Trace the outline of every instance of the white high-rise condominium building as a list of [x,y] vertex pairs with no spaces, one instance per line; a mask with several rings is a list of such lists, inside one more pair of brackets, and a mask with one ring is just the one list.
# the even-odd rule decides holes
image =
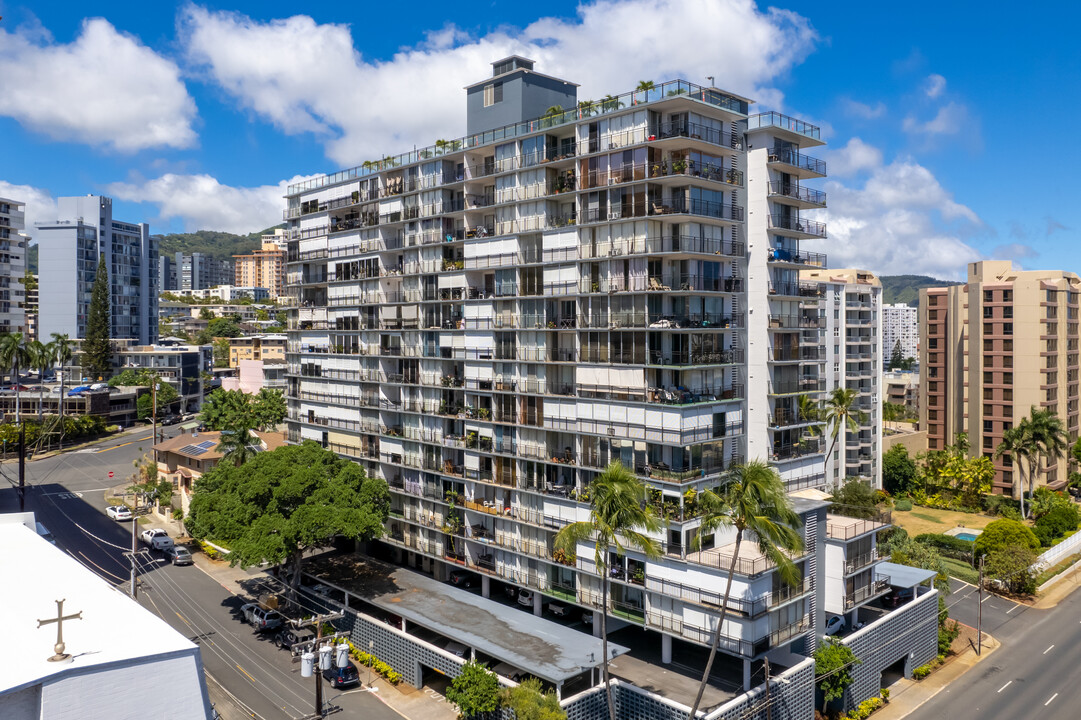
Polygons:
[[881,487],[882,386],[880,381],[882,345],[881,282],[872,272],[855,269],[804,270],[800,277],[806,282],[815,283],[821,292],[821,302],[825,322],[823,362],[819,370],[825,381],[826,397],[836,388],[847,388],[857,392],[853,407],[858,427],[854,429],[845,424],[839,428],[836,443],[832,439],[833,426],[824,427],[827,455],[825,461],[827,485],[842,484],[848,477],[868,480],[876,489]]
[[882,305],[882,328],[883,342],[881,356],[884,363],[890,363],[895,346],[899,343],[902,358],[906,359],[910,358],[917,359],[919,355],[918,307],[904,304]]
[[[574,84],[536,73],[529,60],[513,57],[495,64],[494,76],[467,89],[469,136],[293,185],[288,192],[287,292],[294,302],[288,334],[289,432],[291,441],[311,439],[360,463],[390,484],[394,506],[385,541],[398,561],[445,576],[449,569],[465,565],[483,574],[485,595],[493,582],[534,590],[539,615],[542,592],[599,611],[601,591],[589,548],[581,547],[576,561],[553,555],[553,533],[568,522],[587,518],[590,481],[615,459],[647,481],[650,501],[665,519],[659,559],[613,554],[611,614],[660,634],[663,657],[670,661],[673,641],[707,643],[710,613],[686,595],[722,592],[732,534],[721,531],[699,552],[692,551],[696,492],[718,486],[726,470],[749,458],[774,464],[791,489],[825,486],[823,435],[799,415],[800,397],[822,398],[824,303],[818,284],[800,281],[800,269],[825,266],[826,258],[800,244],[825,238],[827,228],[804,213],[825,207],[825,194],[803,183],[826,175],[825,163],[803,152],[821,144],[818,127],[776,113],[748,114],[749,101],[721,90],[677,81],[579,106]],[[803,588],[782,590],[769,562],[751,551],[735,573],[742,610],[727,615],[722,650],[743,662],[748,684],[751,662],[776,651],[812,652],[823,614],[810,548]],[[820,505],[800,505],[813,549]]]
[[0,197],[0,332],[26,332],[24,303],[25,295],[23,280],[26,270],[25,259],[28,236],[23,233],[25,226],[25,202]]
[[58,199],[58,218],[56,222],[38,223],[39,269],[39,337],[48,338],[53,333],[63,333],[72,338],[85,338],[87,317],[100,254],[105,255],[110,287],[111,332],[113,339],[132,339],[149,345],[157,339],[158,269],[157,241],[150,237],[148,224],[133,224],[115,220],[112,214],[112,200],[107,197],[88,195],[80,197],[62,197]]

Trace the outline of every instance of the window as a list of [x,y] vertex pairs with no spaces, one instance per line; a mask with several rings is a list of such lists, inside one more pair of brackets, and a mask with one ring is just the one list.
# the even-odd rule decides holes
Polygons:
[[994,405],[985,404],[983,411],[984,416],[994,416],[995,412],[994,411]]
[[928,341],[928,348],[933,350],[938,348],[938,343],[937,338],[930,338]]
[[989,290],[984,290],[984,302],[993,302],[993,291]]
[[983,309],[983,316],[985,319],[989,319],[993,317],[993,307],[985,306]]
[[1013,381],[1013,372],[1007,372],[1002,374],[1002,383],[1008,385],[1012,385]]
[[1013,335],[1013,323],[1003,323],[1003,334],[1008,335]]
[[928,321],[933,322],[938,320],[938,310],[928,310]]
[[994,424],[992,420],[986,420],[986,418],[983,422],[983,431],[985,434],[989,434],[993,433],[993,426]]
[[503,86],[502,82],[497,82],[486,85],[483,90],[484,96],[484,107],[488,107],[497,103],[503,102]]

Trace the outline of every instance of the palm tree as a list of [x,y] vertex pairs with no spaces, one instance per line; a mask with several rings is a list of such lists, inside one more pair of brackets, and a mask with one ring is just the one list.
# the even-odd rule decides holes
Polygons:
[[854,432],[858,430],[860,422],[864,420],[865,414],[853,407],[858,393],[853,389],[845,387],[840,387],[833,390],[830,396],[823,404],[821,418],[831,429],[831,443],[825,457],[829,458],[833,451],[843,425],[849,431]]
[[583,118],[590,117],[595,113],[596,103],[591,100],[583,100],[578,103],[578,109],[580,117]]
[[625,104],[618,99],[618,97],[609,94],[602,98],[601,105],[603,112],[610,112],[625,107]]
[[[797,400],[797,407],[798,421],[802,423],[807,422],[819,423],[821,419],[822,408],[819,402],[807,394],[801,394]],[[822,429],[819,424],[814,424],[805,430],[813,436],[821,435]]]
[[38,369],[38,382],[39,396],[38,417],[39,425],[42,421],[43,415],[43,387],[42,382],[46,368],[52,365],[52,347],[41,342],[35,339],[26,344],[30,362],[29,366]]
[[12,377],[12,382],[15,388],[16,424],[21,424],[21,407],[19,391],[20,369],[28,367],[31,363],[30,355],[22,333],[15,332],[0,335],[0,367],[11,369]]
[[635,90],[636,95],[635,102],[637,102],[637,93],[643,93],[643,101],[648,101],[648,93],[656,89],[655,83],[651,80],[647,81],[644,80],[639,82]]
[[237,422],[236,427],[221,432],[216,450],[222,453],[222,461],[232,462],[238,467],[250,460],[257,452],[258,437],[253,435],[247,421]]
[[644,503],[646,489],[641,480],[618,461],[614,461],[590,483],[590,517],[588,521],[575,522],[564,527],[556,534],[554,546],[569,557],[576,554],[579,543],[594,541],[594,563],[601,580],[602,598],[600,615],[603,663],[602,669],[610,720],[615,720],[615,708],[609,681],[609,658],[607,638],[607,622],[609,579],[609,548],[614,546],[617,553],[628,547],[638,550],[648,557],[658,557],[660,553],[658,542],[644,532],[657,533],[661,528],[661,523],[650,505]]
[[1028,462],[1030,469],[1030,473],[1035,460],[1034,446],[1031,437],[1028,419],[1024,417],[1017,425],[1003,432],[1003,438],[995,450],[995,458],[997,459],[1004,455],[1009,454],[1016,469],[1018,478],[1016,495],[1020,500],[1022,517],[1025,517],[1024,496],[1024,467],[1023,463]]
[[[1062,421],[1052,409],[1038,409],[1032,405],[1028,420],[1031,437],[1035,447],[1036,471],[1040,471],[1043,464],[1049,463],[1052,458],[1058,459],[1064,456],[1068,447],[1066,431]],[[1036,476],[1036,472],[1031,472],[1029,478],[1029,494],[1030,506],[1033,498]]]
[[718,491],[705,490],[698,495],[698,506],[701,513],[701,523],[692,541],[692,547],[700,549],[703,538],[722,528],[736,529],[735,545],[727,575],[726,588],[711,644],[709,656],[689,718],[694,720],[710,675],[727,613],[733,578],[745,532],[753,536],[761,553],[776,565],[780,577],[786,584],[795,585],[800,581],[800,571],[787,553],[799,552],[803,547],[800,517],[793,511],[781,479],[774,468],[761,461],[753,461],[731,468],[729,482]]
[[59,411],[59,418],[61,437],[62,443],[64,430],[63,419],[64,387],[64,368],[73,358],[72,346],[67,334],[55,333],[50,334],[52,339],[49,345],[53,347],[52,354],[54,362],[60,366],[60,388]]

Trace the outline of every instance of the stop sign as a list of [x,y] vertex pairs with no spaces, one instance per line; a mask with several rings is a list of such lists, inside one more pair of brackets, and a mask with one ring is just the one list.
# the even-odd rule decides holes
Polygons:
[[114,476],[114,472],[113,471],[109,471],[108,473],[108,477],[111,478],[115,477]]

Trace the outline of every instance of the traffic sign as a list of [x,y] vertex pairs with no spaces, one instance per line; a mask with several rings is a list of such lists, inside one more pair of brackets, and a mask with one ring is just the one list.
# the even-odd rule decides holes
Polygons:
[[111,478],[115,477],[114,476],[114,472],[113,471],[109,471],[108,473],[108,477]]

